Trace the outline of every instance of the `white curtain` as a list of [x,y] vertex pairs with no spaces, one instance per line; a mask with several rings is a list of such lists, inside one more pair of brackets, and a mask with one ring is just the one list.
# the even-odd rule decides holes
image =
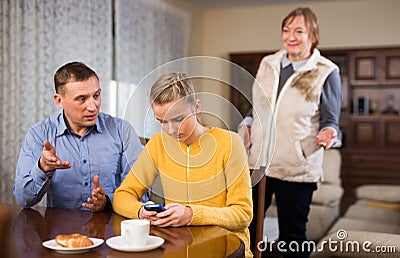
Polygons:
[[[115,71],[115,79],[117,82],[117,115],[125,118],[132,124],[140,136],[150,137],[158,128],[155,122],[144,128],[144,119],[148,108],[147,89],[140,87],[136,87],[141,80],[149,73],[161,65],[173,60],[186,56],[189,42],[190,26],[190,16],[186,11],[176,8],[169,4],[160,0],[115,0],[115,58],[116,62]],[[134,101],[134,110],[125,111],[128,101]],[[135,99],[129,99],[130,96]]]
[[[70,61],[82,61],[94,69],[99,76],[102,89],[102,111],[117,110],[116,114],[122,117],[131,92],[144,76],[160,65],[172,60],[186,56],[189,36],[190,18],[187,12],[178,9],[160,0],[115,0],[114,13],[115,21],[113,25],[113,0],[0,0],[0,163],[0,202],[15,202],[12,189],[20,147],[29,126],[60,111],[52,99],[54,93],[53,76],[57,68]],[[144,113],[148,107],[147,100],[147,90],[137,92],[140,96],[133,121],[128,117],[138,131],[139,135],[148,136],[141,133]],[[110,102],[109,86],[112,79],[118,81],[116,101]]]
[[[101,82],[103,96],[107,96],[107,88],[111,79],[112,65],[112,0],[1,0],[0,5],[0,136],[0,201],[9,202],[14,202],[12,191],[16,165],[21,143],[29,126],[59,111],[52,98],[54,93],[53,76],[56,69],[60,66],[70,61],[81,61],[92,67],[98,74]],[[103,100],[102,107],[103,111],[108,111],[108,102]]]

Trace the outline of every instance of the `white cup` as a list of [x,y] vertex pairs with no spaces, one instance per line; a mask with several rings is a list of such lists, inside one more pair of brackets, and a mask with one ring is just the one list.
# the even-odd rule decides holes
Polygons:
[[148,220],[138,219],[128,219],[121,222],[121,235],[126,245],[136,247],[141,247],[146,245],[148,241],[150,228],[150,223]]

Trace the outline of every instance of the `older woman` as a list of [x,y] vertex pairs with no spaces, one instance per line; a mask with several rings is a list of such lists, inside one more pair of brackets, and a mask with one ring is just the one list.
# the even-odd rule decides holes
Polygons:
[[[317,48],[319,41],[319,27],[317,18],[310,8],[297,8],[291,12],[283,19],[281,27],[281,37],[284,48],[274,54],[264,57],[260,64],[256,77],[257,82],[253,86],[253,120],[251,124],[251,141],[247,142],[248,138],[244,138],[246,146],[250,146],[249,163],[252,168],[262,169],[270,165],[266,171],[266,210],[270,205],[274,193],[277,206],[279,226],[279,240],[285,243],[283,255],[287,257],[308,257],[307,250],[302,250],[302,244],[306,239],[306,228],[313,192],[317,187],[317,183],[322,177],[322,169],[323,149],[329,149],[334,143],[339,131],[338,124],[341,102],[341,88],[338,67],[329,60],[321,56]],[[275,148],[271,149],[271,135],[275,135]],[[242,126],[239,130],[244,135],[249,135],[246,131],[247,126]],[[249,229],[255,231],[255,221]],[[267,121],[274,121],[275,125]],[[298,250],[292,246],[299,246]],[[266,103],[270,103],[270,109]],[[269,119],[272,115],[275,119]]]

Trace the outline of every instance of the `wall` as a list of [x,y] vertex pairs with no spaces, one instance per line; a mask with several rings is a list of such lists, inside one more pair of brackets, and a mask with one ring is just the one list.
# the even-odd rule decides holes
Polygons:
[[203,10],[185,2],[184,0],[164,0],[173,5],[186,11],[190,14],[191,18],[191,30],[189,51],[188,56],[193,56],[202,55],[203,51],[203,30],[204,32],[203,25]]
[[[344,48],[400,45],[400,33],[397,33],[400,25],[400,17],[398,13],[400,9],[400,1],[396,0],[341,0],[343,1],[308,2],[307,6],[311,7],[320,19],[321,37],[320,48]],[[275,50],[281,47],[280,34],[280,27],[282,19],[293,9],[304,4],[279,4],[264,6],[256,6],[245,8],[232,8],[208,10],[203,13],[203,54],[227,58],[229,52]]]

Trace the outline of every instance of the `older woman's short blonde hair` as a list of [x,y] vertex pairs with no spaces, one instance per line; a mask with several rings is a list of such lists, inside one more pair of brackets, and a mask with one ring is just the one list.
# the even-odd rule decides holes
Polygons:
[[300,7],[295,9],[286,16],[283,20],[281,26],[281,30],[293,21],[294,18],[299,16],[303,16],[307,29],[311,36],[313,41],[313,43],[311,47],[311,54],[318,45],[320,40],[319,29],[319,24],[318,19],[316,15],[310,8],[306,7]]

